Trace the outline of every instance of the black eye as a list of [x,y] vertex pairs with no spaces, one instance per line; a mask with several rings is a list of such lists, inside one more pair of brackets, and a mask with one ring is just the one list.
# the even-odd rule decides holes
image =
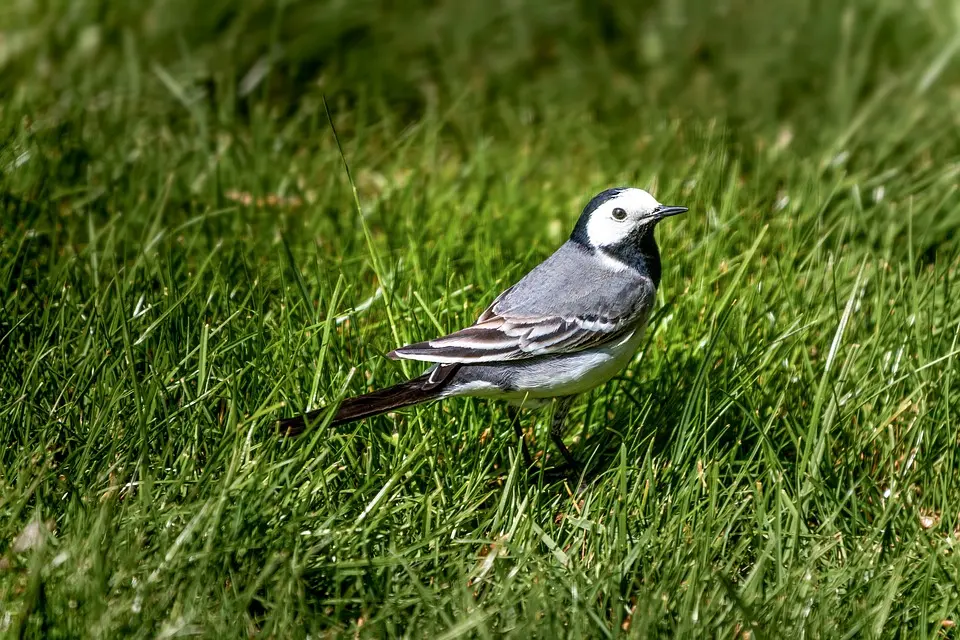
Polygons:
[[620,221],[624,220],[627,216],[627,212],[622,208],[615,208],[612,212],[612,217],[616,220]]

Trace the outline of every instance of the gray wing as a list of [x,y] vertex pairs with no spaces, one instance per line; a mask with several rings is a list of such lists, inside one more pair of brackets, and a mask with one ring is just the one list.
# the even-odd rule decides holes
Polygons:
[[569,242],[501,295],[482,313],[474,325],[446,336],[402,347],[388,354],[389,357],[441,363],[479,363],[522,359],[574,352],[612,342],[636,328],[645,318],[654,301],[655,289],[650,278],[632,269],[617,269],[607,266],[587,249]]

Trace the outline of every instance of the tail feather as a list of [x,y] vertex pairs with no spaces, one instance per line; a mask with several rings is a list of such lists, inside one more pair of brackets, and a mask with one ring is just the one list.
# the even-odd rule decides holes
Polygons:
[[[374,416],[409,406],[439,399],[445,395],[444,390],[452,370],[443,372],[442,381],[439,385],[436,370],[431,370],[421,376],[390,387],[347,399],[341,402],[337,411],[328,425],[332,427]],[[278,422],[277,428],[282,435],[289,436],[299,435],[310,425],[323,421],[321,417],[329,408],[321,408],[299,416],[283,419]]]

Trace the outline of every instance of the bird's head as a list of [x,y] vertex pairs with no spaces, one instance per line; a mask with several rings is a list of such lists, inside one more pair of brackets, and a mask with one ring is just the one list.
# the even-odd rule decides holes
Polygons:
[[583,210],[571,236],[571,240],[595,249],[603,249],[634,242],[653,230],[657,222],[664,218],[686,212],[688,208],[662,205],[649,193],[640,188],[609,188],[593,197]]

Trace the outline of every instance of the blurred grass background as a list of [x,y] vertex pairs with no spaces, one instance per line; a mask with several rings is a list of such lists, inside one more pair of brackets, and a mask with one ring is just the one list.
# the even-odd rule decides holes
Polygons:
[[[960,114],[960,8],[947,0],[556,2],[521,0],[414,2],[7,0],[0,9],[0,441],[0,631],[15,637],[336,636],[487,637],[501,636],[954,637],[960,593],[957,385]],[[597,477],[587,492],[516,464],[516,445],[502,406],[460,399],[284,443],[269,430],[273,418],[399,380],[417,367],[384,363],[382,352],[471,322],[493,296],[557,247],[592,193],[616,184],[638,185],[692,211],[658,230],[665,265],[660,308],[641,354],[624,375],[579,404],[568,439]],[[324,110],[326,96],[356,182],[362,210],[358,212]],[[531,434],[542,450],[546,436],[531,416]]]

